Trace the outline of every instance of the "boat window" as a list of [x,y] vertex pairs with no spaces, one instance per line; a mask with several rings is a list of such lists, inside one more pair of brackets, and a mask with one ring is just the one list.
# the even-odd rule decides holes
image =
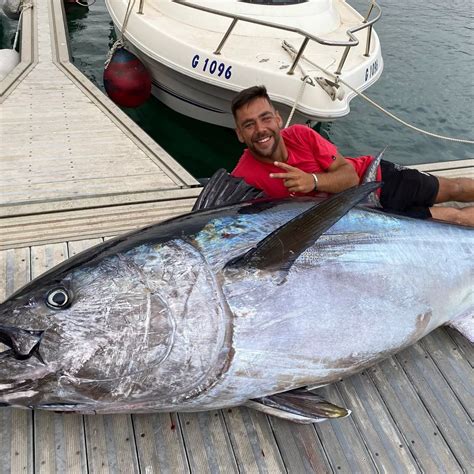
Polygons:
[[245,3],[267,5],[289,5],[303,3],[307,2],[309,0],[238,0]]

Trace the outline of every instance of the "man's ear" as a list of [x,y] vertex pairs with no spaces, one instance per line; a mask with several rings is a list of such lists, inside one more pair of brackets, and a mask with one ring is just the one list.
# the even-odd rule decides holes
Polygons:
[[238,139],[241,143],[244,143],[244,140],[242,135],[239,129],[240,128],[235,128],[235,131],[237,135]]

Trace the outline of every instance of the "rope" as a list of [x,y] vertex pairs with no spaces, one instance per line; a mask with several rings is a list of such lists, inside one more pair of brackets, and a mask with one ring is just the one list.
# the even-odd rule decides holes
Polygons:
[[16,30],[12,49],[15,51],[18,43],[19,33],[21,29],[21,24],[23,13],[26,10],[30,8],[34,8],[31,2],[22,2],[21,6],[20,7],[20,13]]
[[[415,131],[432,137],[455,142],[470,144],[474,144],[474,140],[462,139],[450,137],[430,132],[415,126],[401,119],[378,104],[363,93],[358,91],[339,77],[322,67],[302,55],[300,59],[303,59],[313,66],[319,69],[332,78],[335,82],[339,82],[343,84],[372,105],[379,110],[396,121]],[[292,53],[296,53],[294,47],[285,41],[282,46],[288,53],[290,48]]]
[[305,75],[302,79],[302,83],[299,89],[299,91],[296,99],[289,115],[286,123],[285,128],[288,127],[292,119],[295,112],[297,106],[302,96],[305,87],[308,82],[312,82],[311,77],[310,79],[309,75]]
[[16,50],[18,42],[20,29],[21,29],[21,23],[23,12],[23,8],[19,16],[17,27],[14,38],[14,40],[12,48],[14,50]]
[[91,2],[86,1],[85,3],[80,0],[75,0],[75,3],[83,7],[89,7],[95,4],[96,2],[96,0],[91,0]]
[[131,14],[136,0],[129,0],[129,1],[125,15],[123,24],[120,32],[120,36],[114,43],[112,47],[108,52],[106,60],[104,64],[104,68],[107,69],[109,65],[116,50],[120,48],[125,46],[125,40],[124,33],[128,23]]

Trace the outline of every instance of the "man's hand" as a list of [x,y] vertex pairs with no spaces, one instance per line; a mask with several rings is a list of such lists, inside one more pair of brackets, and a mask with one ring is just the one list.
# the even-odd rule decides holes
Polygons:
[[315,181],[312,175],[292,166],[282,162],[275,161],[274,165],[286,171],[281,173],[270,173],[270,178],[276,178],[283,179],[284,186],[287,187],[290,193],[309,193],[315,189]]
[[[351,187],[359,184],[359,178],[353,166],[341,155],[337,153],[334,160],[325,172],[317,173],[318,182],[317,187],[317,192],[335,193],[340,192]],[[281,162],[274,162],[274,165],[287,172],[281,173],[271,173],[270,177],[284,179],[284,184],[288,189],[291,194],[296,192],[301,193],[308,193],[313,191],[315,187],[315,182],[312,174],[303,171],[297,168]]]

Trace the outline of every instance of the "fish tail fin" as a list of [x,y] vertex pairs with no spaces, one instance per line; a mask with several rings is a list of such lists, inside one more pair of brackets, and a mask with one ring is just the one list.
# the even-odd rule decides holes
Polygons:
[[329,419],[342,418],[349,415],[351,411],[328,402],[317,395],[305,390],[294,390],[292,391],[280,393],[265,397],[249,400],[246,404],[247,407],[281,418],[295,422],[305,424],[320,422]]
[[474,315],[471,311],[467,314],[464,314],[446,324],[455,329],[459,332],[470,341],[471,344],[474,344]]

